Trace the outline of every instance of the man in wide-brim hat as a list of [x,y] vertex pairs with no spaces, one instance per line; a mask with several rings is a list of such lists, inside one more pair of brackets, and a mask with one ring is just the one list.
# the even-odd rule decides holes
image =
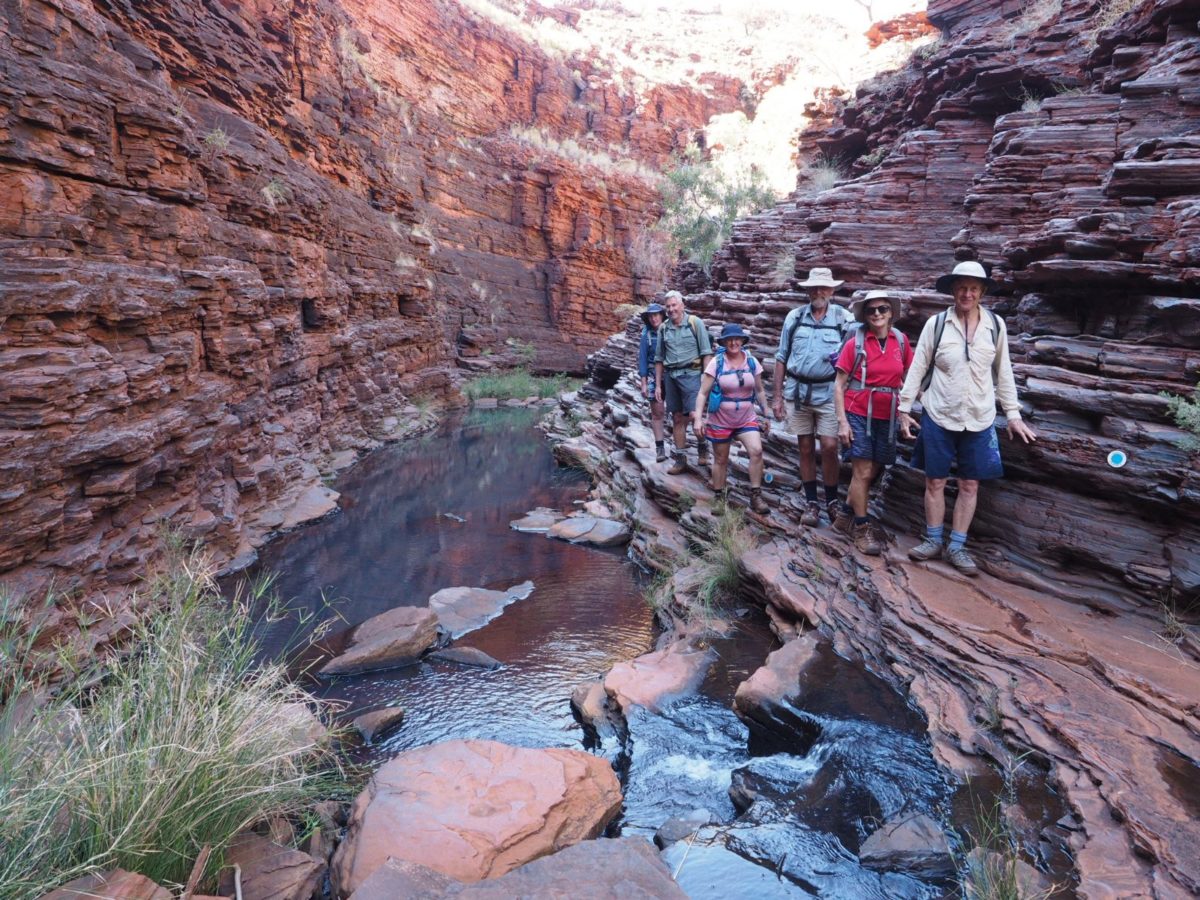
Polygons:
[[[834,369],[830,357],[841,348],[844,336],[853,324],[853,318],[846,308],[830,303],[836,288],[842,285],[829,268],[815,267],[800,285],[807,291],[809,302],[790,311],[784,321],[772,379],[773,413],[777,420],[785,420],[785,399],[791,403],[786,418],[788,430],[797,436],[800,472],[805,498],[801,522],[811,527],[818,526],[823,507],[832,522],[838,511],[838,488],[840,469],[837,420],[833,400]],[[825,495],[822,501],[818,494],[816,450],[820,444],[821,476]]]
[[937,291],[954,295],[954,306],[926,321],[900,395],[899,422],[901,433],[910,438],[915,424],[910,411],[919,394],[923,409],[920,432],[911,463],[925,472],[926,539],[908,552],[910,557],[924,561],[942,555],[945,508],[944,489],[953,465],[957,469],[958,491],[945,558],[963,574],[974,576],[979,570],[964,545],[976,509],[979,481],[1001,477],[1003,472],[995,426],[997,399],[1005,413],[1009,438],[1033,443],[1037,436],[1021,417],[1004,320],[981,306],[982,297],[992,284],[988,271],[977,261],[964,261],[936,280]]

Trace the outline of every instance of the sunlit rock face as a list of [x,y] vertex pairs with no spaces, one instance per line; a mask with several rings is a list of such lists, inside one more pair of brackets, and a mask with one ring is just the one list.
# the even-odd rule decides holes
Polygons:
[[[930,3],[928,15],[945,37],[898,72],[865,85],[821,133],[808,135],[814,147],[841,158],[857,177],[816,195],[807,186],[770,211],[740,222],[709,278],[684,272],[680,283],[697,294],[690,305],[713,322],[738,321],[751,330],[762,353],[773,352],[785,312],[802,298],[780,291],[778,260],[794,255],[796,271],[830,265],[849,290],[887,287],[903,297],[902,327],[915,339],[927,317],[950,302],[931,287],[959,259],[978,258],[994,265],[998,286],[988,304],[1007,320],[1021,397],[1042,438],[1034,447],[1003,446],[1007,478],[987,488],[972,532],[1014,561],[1099,586],[1096,602],[1121,609],[1121,594],[1196,596],[1200,582],[1200,474],[1161,393],[1189,394],[1200,379],[1200,302],[1197,298],[1196,206],[1200,199],[1195,132],[1200,123],[1193,72],[1198,56],[1194,8],[1179,2],[1124,5],[1066,2],[1059,4]],[[899,469],[886,490],[888,524],[916,530],[922,517],[921,482],[911,470]],[[1111,450],[1124,451],[1129,461],[1118,469],[1107,462]]]
[[[22,588],[121,585],[137,577],[157,552],[161,522],[203,541],[220,560],[245,559],[268,533],[330,510],[336,498],[318,482],[333,455],[401,435],[418,415],[413,399],[454,397],[459,362],[491,352],[547,370],[573,370],[616,324],[615,306],[643,298],[625,259],[632,229],[649,219],[657,195],[648,175],[714,114],[740,108],[740,80],[636,94],[593,74],[591,64],[552,54],[453,3],[346,0],[296,4],[255,0],[208,5],[162,0],[135,4],[34,0],[9,15],[2,38],[6,72],[0,95],[4,292],[0,309],[0,576]],[[626,154],[620,158],[578,151],[588,134]]]

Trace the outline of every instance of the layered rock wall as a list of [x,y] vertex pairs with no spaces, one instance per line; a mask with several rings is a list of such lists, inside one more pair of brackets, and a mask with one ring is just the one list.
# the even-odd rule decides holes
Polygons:
[[[928,15],[948,33],[937,47],[914,58],[909,67],[866,86],[836,124],[812,139],[866,173],[817,195],[799,191],[775,209],[742,222],[714,267],[712,283],[691,302],[715,324],[736,319],[755,331],[758,351],[771,356],[786,310],[803,298],[778,291],[776,260],[794,251],[797,272],[815,265],[832,265],[848,291],[888,287],[904,298],[902,325],[914,339],[925,319],[950,301],[927,288],[958,259],[977,258],[994,264],[999,286],[990,305],[1007,319],[1022,402],[1041,438],[1034,447],[1004,447],[1008,478],[986,488],[974,532],[1010,560],[1054,575],[1067,584],[1081,579],[1102,605],[1133,594],[1186,601],[1200,590],[1200,482],[1194,453],[1184,448],[1162,393],[1189,394],[1200,379],[1200,294],[1195,243],[1200,102],[1196,77],[1198,39],[1194,4],[1161,0],[1137,4],[1121,17],[1105,15],[1116,5],[1068,2],[1057,5],[933,3]],[[891,525],[916,529],[922,519],[919,474],[901,467],[889,483],[884,514]],[[1112,449],[1128,452],[1130,463],[1118,470],[1105,462]]]
[[[737,107],[737,83],[714,91],[656,89],[646,104],[608,84],[587,61],[551,56],[447,0],[414,3],[310,0],[196,4],[174,0],[29,0],[0,10],[0,255],[0,575],[19,588],[123,584],[143,572],[163,522],[205,541],[220,558],[246,557],[269,531],[330,507],[318,473],[331,454],[401,433],[419,414],[412,400],[455,395],[454,359],[491,347],[545,369],[574,369],[615,321],[614,308],[638,295],[625,254],[631,227],[649,216],[654,193],[640,168],[661,160],[714,112]],[[581,149],[588,134],[621,157]]]

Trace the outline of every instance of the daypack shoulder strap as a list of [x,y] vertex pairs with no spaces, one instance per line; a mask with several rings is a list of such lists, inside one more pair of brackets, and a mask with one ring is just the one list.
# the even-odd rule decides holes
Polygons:
[[927,369],[922,379],[920,390],[922,394],[927,391],[932,381],[935,368],[934,362],[936,357],[937,350],[944,332],[948,310],[944,310],[936,315],[934,338]]

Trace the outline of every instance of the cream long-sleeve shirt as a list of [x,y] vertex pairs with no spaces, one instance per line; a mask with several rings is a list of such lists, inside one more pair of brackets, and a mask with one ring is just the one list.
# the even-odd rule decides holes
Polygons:
[[[972,341],[967,343],[964,327],[953,308],[949,308],[942,337],[935,354],[933,349],[937,316],[931,316],[925,323],[914,352],[914,358],[900,394],[899,411],[910,413],[926,372],[932,364],[935,371],[929,388],[921,398],[922,406],[938,426],[951,431],[982,431],[992,426],[995,420],[997,399],[1009,421],[1021,419],[1020,410],[1003,320],[980,308],[980,321]],[[993,381],[993,364],[996,354],[1001,355],[998,371]]]

